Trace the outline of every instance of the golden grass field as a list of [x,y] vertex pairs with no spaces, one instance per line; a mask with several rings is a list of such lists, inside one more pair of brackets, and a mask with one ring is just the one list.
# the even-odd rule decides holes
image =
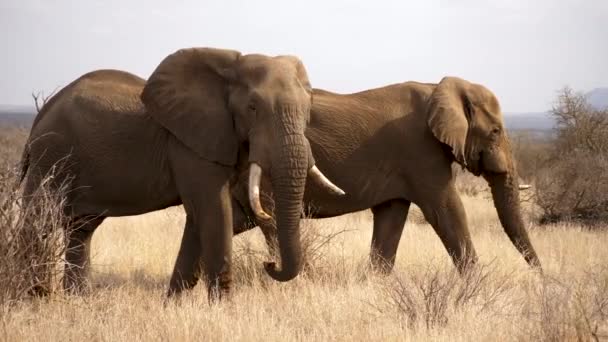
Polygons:
[[377,341],[421,340],[456,341],[573,340],[599,340],[608,338],[608,229],[586,230],[578,226],[566,225],[537,227],[531,224],[531,236],[544,265],[544,276],[531,271],[503,233],[487,193],[464,198],[475,245],[480,257],[480,266],[463,277],[457,275],[445,250],[429,225],[424,223],[418,211],[412,210],[402,238],[395,272],[389,276],[371,275],[367,268],[372,222],[368,211],[336,218],[303,222],[310,266],[306,272],[289,283],[275,283],[263,272],[261,262],[267,259],[262,235],[258,228],[234,238],[234,294],[230,300],[210,306],[204,286],[199,285],[179,302],[163,303],[164,296],[181,237],[185,217],[180,207],[135,217],[108,219],[96,232],[93,242],[93,292],[85,297],[55,297],[21,303],[1,316],[0,339],[8,341],[122,341],[180,341],[185,340],[208,341],[370,340]]

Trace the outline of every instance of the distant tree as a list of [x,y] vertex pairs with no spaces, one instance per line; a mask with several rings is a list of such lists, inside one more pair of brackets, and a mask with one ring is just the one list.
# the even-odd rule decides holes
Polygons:
[[575,220],[591,222],[595,222],[608,220],[608,110],[599,110],[592,107],[587,101],[583,94],[575,92],[567,86],[559,92],[556,102],[551,111],[556,120],[556,140],[551,149],[549,157],[538,176],[536,189],[537,201],[544,213],[541,222],[553,222],[563,220]]
[[36,113],[39,113],[43,106],[54,96],[57,91],[58,88],[56,88],[48,95],[44,95],[44,91],[32,92],[32,98],[33,98],[36,111]]
[[604,154],[608,153],[608,110],[599,110],[592,107],[587,101],[586,97],[580,93],[575,93],[571,88],[567,87],[562,89],[554,106],[551,113],[556,118],[558,139],[557,140],[560,153],[583,149],[593,153]]

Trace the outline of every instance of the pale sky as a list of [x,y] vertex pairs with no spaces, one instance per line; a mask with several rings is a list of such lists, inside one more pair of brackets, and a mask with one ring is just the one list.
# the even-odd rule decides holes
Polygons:
[[0,104],[30,105],[32,90],[50,92],[58,86],[64,86],[82,74],[96,69],[109,68],[126,70],[146,78],[164,57],[180,48],[198,46],[236,49],[245,53],[292,54],[299,56],[306,66],[313,86],[337,92],[353,92],[404,81],[438,82],[444,75],[453,75],[486,85],[497,94],[505,112],[542,111],[549,109],[558,89],[566,85],[581,91],[608,86],[608,0],[524,0],[336,1],[324,0],[292,1],[126,0],[91,1],[39,0],[0,0]]

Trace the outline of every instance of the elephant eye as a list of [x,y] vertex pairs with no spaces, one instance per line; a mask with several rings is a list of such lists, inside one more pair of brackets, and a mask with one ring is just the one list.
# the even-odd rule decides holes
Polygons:
[[254,114],[256,113],[256,106],[252,103],[251,102],[248,106],[248,110]]
[[492,135],[496,136],[500,134],[501,131],[500,128],[493,128],[491,132],[492,134]]

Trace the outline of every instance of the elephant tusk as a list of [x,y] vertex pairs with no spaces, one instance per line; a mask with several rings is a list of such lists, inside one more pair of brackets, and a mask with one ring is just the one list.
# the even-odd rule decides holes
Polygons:
[[271,219],[271,216],[265,212],[261,204],[260,197],[260,185],[262,173],[262,167],[256,163],[251,163],[250,167],[249,178],[248,194],[250,205],[254,213],[258,218],[263,220],[267,220]]
[[520,192],[522,190],[526,190],[531,188],[532,186],[528,184],[521,184],[520,186],[519,184],[519,188]]
[[334,184],[319,170],[315,164],[309,171],[309,175],[318,183],[324,187],[324,188],[337,195],[345,195],[344,191]]

